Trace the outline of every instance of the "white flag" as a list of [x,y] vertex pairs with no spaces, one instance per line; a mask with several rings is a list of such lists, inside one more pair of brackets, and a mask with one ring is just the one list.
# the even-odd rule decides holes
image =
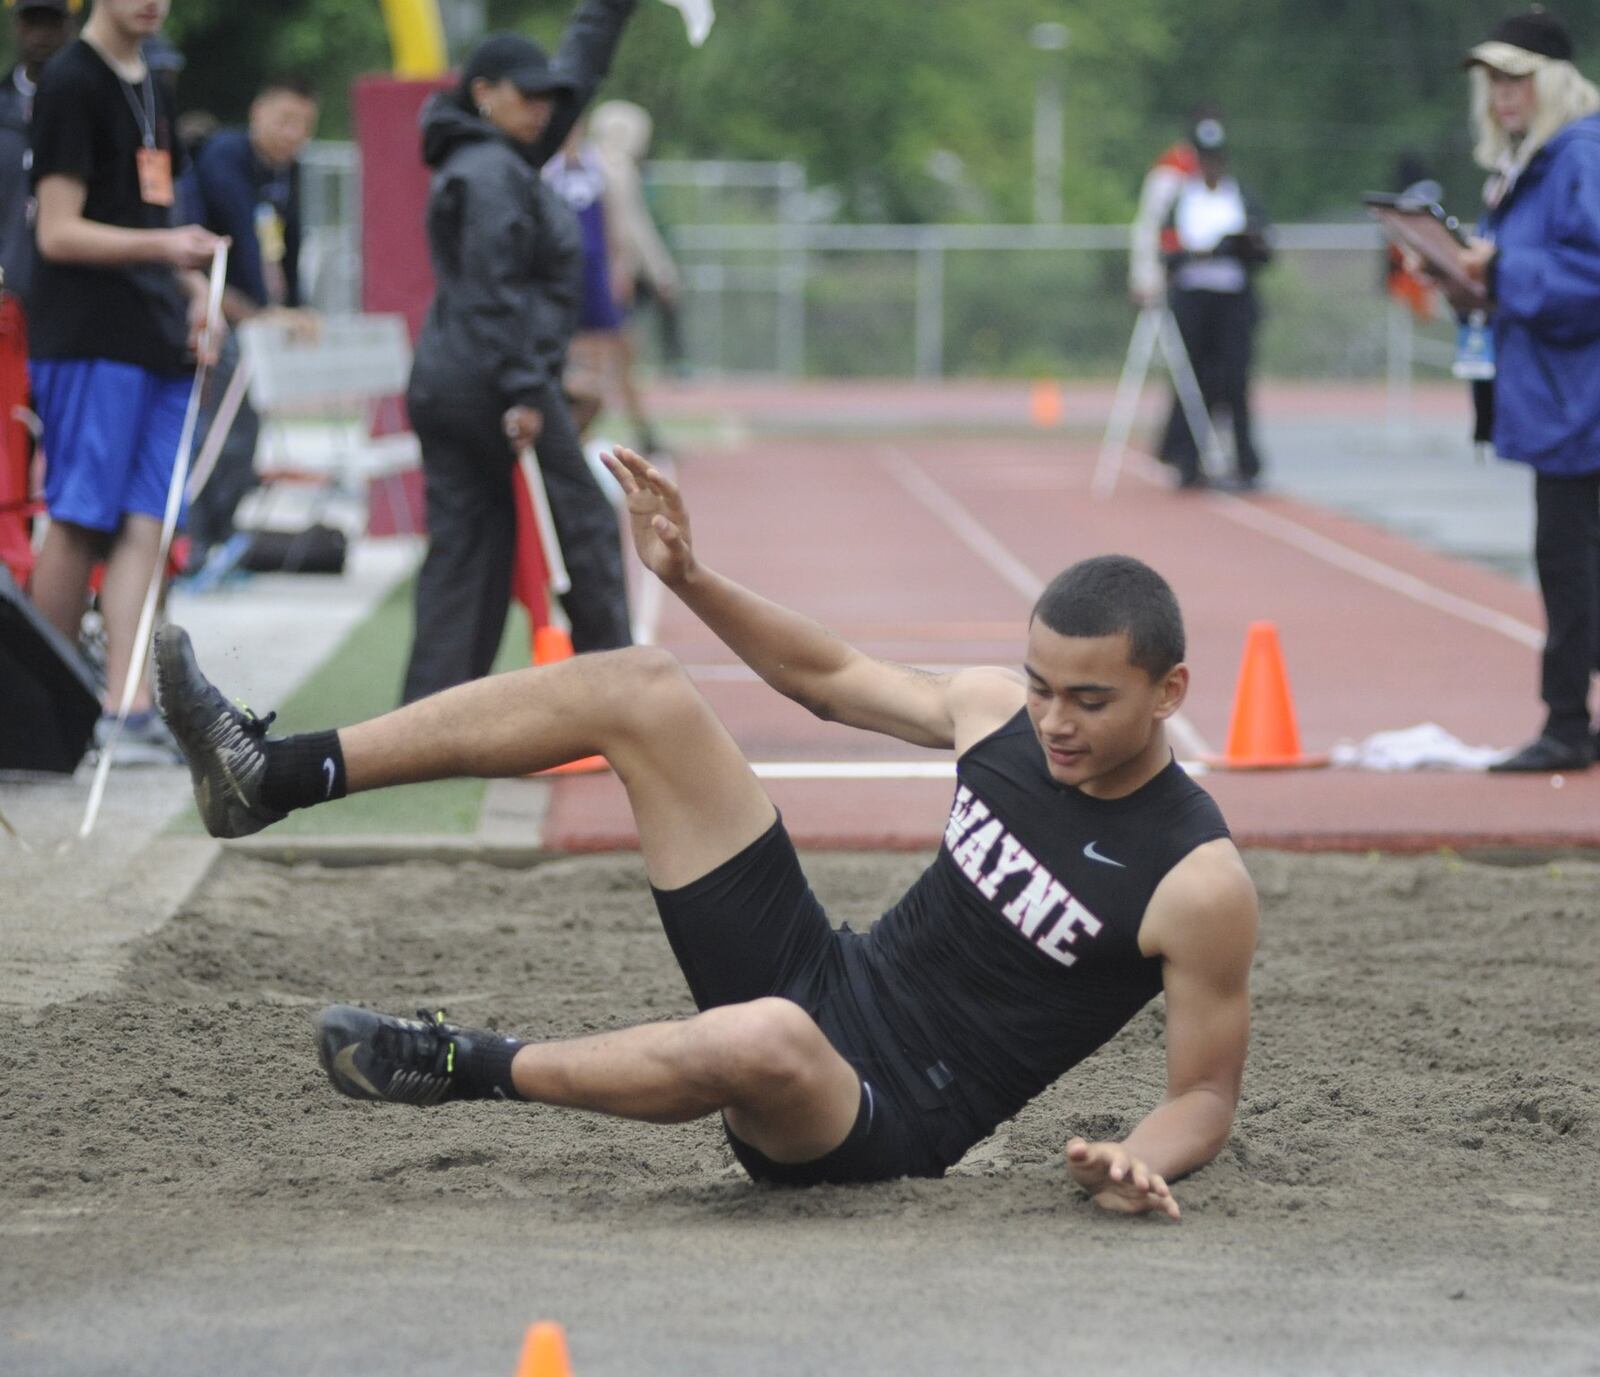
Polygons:
[[694,48],[703,45],[713,25],[715,18],[712,0],[665,0],[666,3],[679,10],[683,15],[689,41]]

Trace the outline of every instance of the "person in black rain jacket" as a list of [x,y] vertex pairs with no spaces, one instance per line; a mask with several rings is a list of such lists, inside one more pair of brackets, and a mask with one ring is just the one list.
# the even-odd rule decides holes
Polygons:
[[433,174],[426,220],[436,293],[416,348],[406,402],[422,451],[430,545],[416,588],[414,642],[402,692],[406,703],[489,672],[500,642],[509,603],[516,536],[512,476],[518,450],[532,443],[538,455],[573,589],[562,600],[577,652],[625,647],[631,641],[619,529],[615,514],[584,458],[559,382],[582,291],[579,229],[570,210],[540,176],[603,79],[636,0],[584,0],[552,60],[536,42],[512,32],[490,35],[472,51],[456,89],[432,97],[422,114],[422,153]]

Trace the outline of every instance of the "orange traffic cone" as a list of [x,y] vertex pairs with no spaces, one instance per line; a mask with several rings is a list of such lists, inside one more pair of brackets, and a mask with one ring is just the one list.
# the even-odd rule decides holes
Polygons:
[[1052,428],[1060,425],[1064,416],[1064,407],[1061,389],[1057,383],[1047,380],[1039,380],[1034,383],[1030,391],[1029,412],[1031,423],[1038,428]]
[[[533,663],[537,666],[546,666],[571,658],[574,652],[569,632],[564,628],[548,624],[535,629],[533,639]],[[540,772],[541,775],[579,774],[600,772],[609,769],[609,763],[603,756],[594,755],[565,763]]]
[[533,639],[533,663],[537,666],[548,665],[571,658],[574,652],[569,632],[563,628],[549,624],[536,628]]
[[1204,756],[1207,764],[1228,769],[1269,769],[1324,766],[1330,761],[1327,754],[1306,754],[1301,749],[1289,685],[1275,626],[1272,622],[1255,622],[1249,626],[1224,756]]
[[573,1377],[564,1331],[560,1324],[549,1321],[541,1321],[532,1325],[527,1332],[514,1377]]

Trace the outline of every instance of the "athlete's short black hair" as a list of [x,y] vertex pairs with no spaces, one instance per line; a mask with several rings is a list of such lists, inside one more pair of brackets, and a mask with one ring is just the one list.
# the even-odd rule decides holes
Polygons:
[[1130,643],[1130,662],[1156,680],[1183,661],[1187,648],[1181,612],[1171,587],[1161,575],[1141,561],[1124,555],[1106,555],[1079,561],[1056,576],[1040,596],[1031,615],[1057,634],[1072,637],[1098,637],[1127,633]]

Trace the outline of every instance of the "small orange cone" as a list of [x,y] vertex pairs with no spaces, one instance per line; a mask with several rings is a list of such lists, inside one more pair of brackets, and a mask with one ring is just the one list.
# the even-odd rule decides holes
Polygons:
[[532,1325],[527,1332],[514,1377],[573,1377],[569,1358],[564,1330],[560,1324],[549,1321],[541,1321]]
[[1274,623],[1256,622],[1249,625],[1224,756],[1203,756],[1207,764],[1227,769],[1273,769],[1324,766],[1330,761],[1327,754],[1306,754],[1301,749],[1288,679]]
[[533,643],[533,663],[538,666],[548,665],[571,658],[574,654],[569,631],[554,625],[544,625],[535,629]]
[[1030,391],[1029,412],[1031,423],[1038,428],[1052,428],[1060,425],[1064,417],[1064,404],[1060,386],[1051,380],[1039,380],[1034,383]]
[[[569,631],[551,624],[535,629],[533,640],[533,662],[535,666],[547,666],[571,658],[574,654]],[[537,773],[544,775],[579,774],[600,772],[609,769],[609,763],[603,756],[593,755],[559,765]]]

